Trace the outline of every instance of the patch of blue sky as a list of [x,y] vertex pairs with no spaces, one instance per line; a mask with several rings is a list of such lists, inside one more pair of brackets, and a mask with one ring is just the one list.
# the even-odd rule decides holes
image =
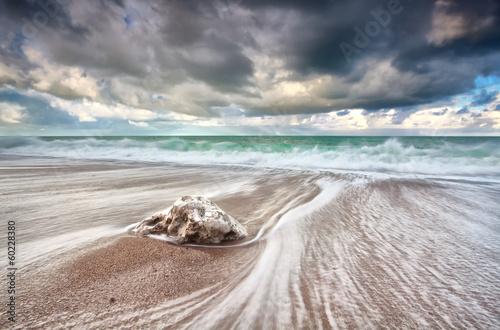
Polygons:
[[474,82],[476,88],[484,88],[496,85],[496,88],[499,89],[500,87],[500,77],[493,75],[485,77],[481,75],[476,78]]

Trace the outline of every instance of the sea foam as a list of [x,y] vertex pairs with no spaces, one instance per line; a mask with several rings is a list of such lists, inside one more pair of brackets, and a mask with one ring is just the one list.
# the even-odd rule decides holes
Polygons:
[[240,165],[256,167],[308,170],[345,170],[408,174],[482,176],[500,176],[500,145],[495,139],[457,140],[442,138],[413,138],[409,142],[401,138],[376,138],[368,143],[361,143],[355,138],[330,137],[338,142],[333,143],[326,138],[318,139],[293,137],[288,140],[277,137],[250,137],[247,138],[220,137],[176,138],[168,137],[78,138],[55,138],[9,137],[0,139],[0,154],[7,154],[58,157],[77,159],[142,161],[162,163],[166,162],[195,165]]

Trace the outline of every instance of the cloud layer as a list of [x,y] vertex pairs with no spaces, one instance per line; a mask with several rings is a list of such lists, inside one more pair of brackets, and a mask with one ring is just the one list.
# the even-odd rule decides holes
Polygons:
[[[84,126],[96,121],[113,120],[138,129],[148,129],[166,122],[186,121],[236,123],[259,126],[266,117],[316,118],[340,111],[333,118],[347,118],[361,108],[364,117],[383,118],[390,110],[394,111],[392,125],[400,125],[414,113],[427,109],[454,106],[464,114],[474,107],[496,111],[499,82],[478,88],[477,77],[500,77],[500,5],[495,1],[438,0],[434,1],[389,0],[379,1],[217,0],[201,1],[189,0],[151,1],[125,0],[88,2],[65,0],[7,0],[0,3],[0,100],[1,122],[5,127],[22,123],[51,125],[37,117],[37,111],[46,112],[56,126],[75,122]],[[33,109],[32,99],[45,99],[50,106],[40,110]],[[494,116],[490,119],[490,128],[498,124]],[[51,110],[65,112],[59,117]]]

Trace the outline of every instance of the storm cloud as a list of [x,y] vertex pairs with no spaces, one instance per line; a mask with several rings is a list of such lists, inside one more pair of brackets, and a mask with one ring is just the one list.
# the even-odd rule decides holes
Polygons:
[[[255,117],[328,113],[338,111],[340,116],[349,114],[349,108],[380,112],[395,109],[394,123],[401,123],[422,106],[445,101],[464,93],[476,93],[469,106],[486,106],[496,100],[499,91],[486,89],[474,92],[477,77],[500,76],[500,6],[497,1],[433,0],[412,1],[408,0],[305,1],[293,0],[159,0],[143,1],[135,0],[86,2],[66,0],[5,0],[0,3],[0,87],[38,91],[64,100],[93,102],[111,106],[117,105],[154,112],[175,113],[204,118],[223,117],[234,111],[240,117]],[[131,118],[121,118],[126,122],[139,123]]]

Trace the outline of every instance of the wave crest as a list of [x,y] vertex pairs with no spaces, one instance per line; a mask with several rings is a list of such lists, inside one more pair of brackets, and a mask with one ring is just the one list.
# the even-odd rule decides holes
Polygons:
[[462,143],[444,138],[413,138],[409,141],[402,138],[373,138],[369,140],[358,138],[328,138],[292,137],[288,138],[272,137],[225,138],[219,137],[193,138],[147,137],[57,138],[15,137],[5,137],[0,139],[0,153],[22,155],[76,158],[85,159],[104,159],[161,162],[201,165],[209,164],[226,165],[243,165],[259,167],[307,170],[315,169],[328,170],[347,170],[442,175],[477,175],[500,176],[500,145],[492,139],[475,139]]

